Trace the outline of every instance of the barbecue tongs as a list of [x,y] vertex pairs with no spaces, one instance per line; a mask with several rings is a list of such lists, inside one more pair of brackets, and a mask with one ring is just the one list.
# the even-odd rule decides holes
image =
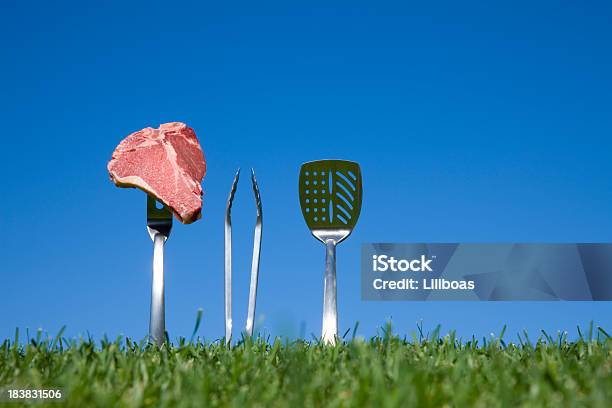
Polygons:
[[[252,337],[254,322],[260,259],[262,232],[262,205],[259,190],[255,176],[255,172],[251,168],[251,179],[257,210],[257,215],[254,236],[249,297],[247,318],[246,323],[246,334]],[[225,339],[227,344],[231,343],[232,329],[232,289],[231,285],[232,273],[232,232],[231,213],[232,205],[238,182],[240,173],[240,169],[238,169],[233,181],[227,203],[225,219]]]

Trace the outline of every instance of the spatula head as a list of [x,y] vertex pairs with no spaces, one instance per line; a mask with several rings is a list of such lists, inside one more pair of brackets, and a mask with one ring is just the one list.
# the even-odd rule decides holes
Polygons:
[[346,235],[342,239],[349,235],[356,224],[360,213],[362,200],[362,181],[360,168],[358,164],[354,162],[341,160],[320,160],[306,163],[302,165],[299,178],[299,191],[301,210],[307,225],[316,237],[321,239],[320,234],[334,230],[343,231]]

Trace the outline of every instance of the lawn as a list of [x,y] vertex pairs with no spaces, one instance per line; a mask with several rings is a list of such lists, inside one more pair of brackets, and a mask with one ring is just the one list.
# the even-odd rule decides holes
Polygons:
[[418,407],[464,406],[496,407],[535,406],[594,406],[609,407],[612,400],[612,340],[601,327],[578,331],[577,341],[569,341],[566,334],[557,334],[554,338],[544,333],[532,340],[525,333],[516,336],[517,342],[504,341],[504,335],[482,339],[458,339],[452,332],[442,337],[437,329],[427,334],[420,330],[408,337],[396,336],[388,325],[375,337],[365,340],[347,332],[344,341],[335,346],[326,346],[317,341],[297,341],[245,338],[228,349],[222,341],[202,342],[197,339],[180,339],[170,346],[158,347],[124,338],[114,340],[66,339],[60,335],[47,339],[39,332],[35,339],[6,339],[0,347],[0,388],[62,389],[65,400],[46,405],[77,407],[205,406],[312,407],[329,406]]

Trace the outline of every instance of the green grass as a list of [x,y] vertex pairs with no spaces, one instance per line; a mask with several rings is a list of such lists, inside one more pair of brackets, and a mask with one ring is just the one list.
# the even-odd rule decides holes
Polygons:
[[454,406],[506,407],[525,406],[609,406],[612,399],[612,368],[611,339],[602,328],[580,333],[578,341],[568,341],[564,333],[553,338],[544,332],[536,342],[523,333],[517,343],[505,343],[502,335],[497,338],[460,340],[452,333],[440,337],[439,328],[429,335],[418,332],[407,338],[395,336],[388,325],[380,335],[368,340],[348,339],[333,348],[318,342],[246,339],[229,349],[220,342],[206,343],[181,339],[175,344],[161,348],[120,338],[115,341],[68,340],[60,336],[44,339],[41,333],[23,345],[14,339],[4,341],[0,347],[0,388],[62,388],[67,397],[64,402],[47,405],[77,407],[203,406],[316,407],[322,406],[427,407]]

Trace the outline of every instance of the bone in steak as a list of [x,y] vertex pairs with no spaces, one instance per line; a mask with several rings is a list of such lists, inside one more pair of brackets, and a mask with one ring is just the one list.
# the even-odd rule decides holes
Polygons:
[[145,128],[128,136],[117,146],[107,167],[112,181],[119,187],[136,187],[152,195],[173,210],[176,216],[182,223],[189,224],[201,217],[202,199],[201,182],[206,172],[206,164],[203,152],[193,129],[180,122],[173,122],[160,125],[159,129]]

